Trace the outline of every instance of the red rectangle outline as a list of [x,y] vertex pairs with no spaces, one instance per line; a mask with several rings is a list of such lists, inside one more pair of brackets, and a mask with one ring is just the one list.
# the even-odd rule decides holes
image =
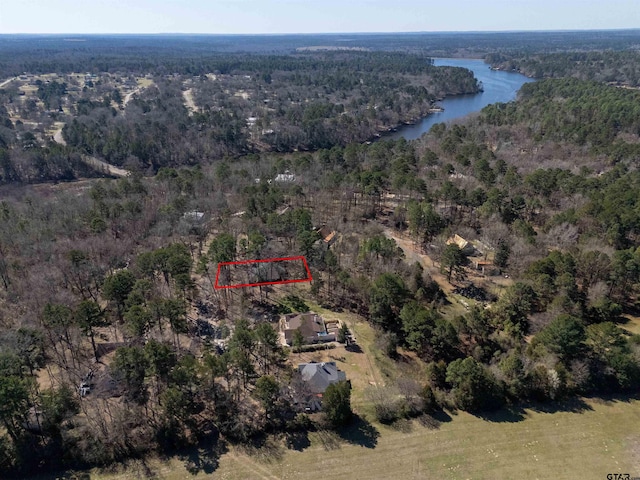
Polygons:
[[[225,262],[219,262],[214,287],[216,289],[224,289],[248,287],[253,287],[267,285],[285,284],[307,282],[313,281],[311,273],[305,257],[303,256],[298,256],[294,257],[288,257],[252,260]],[[302,261],[308,276],[304,279],[283,280],[279,281],[262,282],[222,286],[218,284],[219,277],[222,266],[231,265],[237,265],[257,263],[268,263],[282,261],[295,261],[300,260]]]

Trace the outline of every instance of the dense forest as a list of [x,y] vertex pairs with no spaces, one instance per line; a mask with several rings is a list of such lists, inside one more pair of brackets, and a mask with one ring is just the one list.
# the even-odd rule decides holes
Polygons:
[[[1,183],[65,180],[88,175],[94,165],[81,161],[86,155],[134,171],[155,173],[161,167],[203,164],[222,158],[267,150],[286,151],[324,148],[369,140],[396,126],[425,116],[436,100],[445,96],[478,92],[480,87],[469,70],[451,67],[434,67],[430,58],[423,55],[395,54],[376,52],[320,52],[280,56],[229,55],[220,57],[211,67],[208,75],[174,75],[135,77],[131,74],[71,75],[17,78],[0,91],[4,106],[0,113],[0,144],[3,169]],[[57,125],[62,125],[61,136],[56,145],[54,132]]]
[[168,74],[172,73],[197,74],[212,72],[219,54],[251,53],[268,55],[293,53],[297,49],[320,48],[358,49],[418,53],[441,57],[480,57],[497,52],[525,53],[547,53],[567,51],[584,51],[629,50],[637,47],[640,30],[607,30],[583,32],[469,32],[361,34],[291,35],[163,35],[0,35],[0,77],[11,77],[25,72],[38,73],[102,72],[125,71],[137,73]]
[[[439,409],[482,412],[524,402],[554,402],[573,396],[638,392],[640,385],[640,335],[634,330],[640,281],[639,91],[616,85],[632,81],[621,60],[632,53],[591,54],[590,72],[600,54],[607,72],[579,75],[569,53],[557,59],[566,69],[540,75],[555,77],[524,85],[516,102],[488,106],[476,116],[450,125],[438,124],[418,141],[367,141],[383,126],[424,114],[435,98],[478,88],[467,70],[433,67],[424,54],[336,51],[255,56],[235,53],[216,69],[143,79],[93,74],[32,80],[32,88],[4,86],[0,119],[2,194],[0,212],[0,470],[19,477],[41,470],[102,466],[149,454],[168,455],[205,444],[219,457],[229,444],[244,444],[271,434],[293,449],[310,429],[340,428],[352,417],[347,383],[328,390],[320,416],[306,415],[293,401],[302,386],[288,357],[306,347],[301,340],[286,348],[278,340],[277,323],[281,314],[321,308],[360,315],[376,332],[372,349],[386,361],[402,363],[409,355],[422,365],[408,378],[391,378],[366,393],[371,420],[389,424],[406,417],[427,418]],[[219,262],[304,255],[314,276],[310,286],[216,290],[213,285]],[[99,157],[134,172],[123,178],[90,179],[107,173],[86,158]],[[320,226],[336,231],[336,241],[328,245],[320,236]],[[55,121],[66,145],[50,139]],[[36,184],[40,181],[79,178],[80,182]],[[19,91],[34,97],[30,112]],[[188,89],[196,108],[184,105]],[[556,42],[554,34],[546,38],[549,50]]]
[[626,50],[624,51],[588,51],[545,53],[497,53],[489,54],[484,59],[495,68],[511,71],[517,71],[534,78],[550,78],[573,77],[584,80],[592,80],[600,82],[613,82],[620,85],[636,86],[640,85],[640,53],[636,50]]
[[[64,131],[68,144],[80,147],[88,153],[101,155],[110,163],[121,165],[131,156],[137,157],[143,168],[202,163],[224,155],[236,155],[267,148],[281,151],[317,149],[372,139],[379,132],[426,115],[436,99],[447,95],[477,92],[479,88],[471,73],[463,69],[433,67],[425,57],[364,53],[342,53],[288,57],[265,57],[242,59],[216,69],[215,80],[206,77],[194,80],[192,90],[198,112],[191,116],[182,105],[181,82],[158,80],[156,91],[149,91],[129,104],[122,116],[112,116],[89,112],[76,118]],[[235,96],[228,96],[228,91],[236,91]]]

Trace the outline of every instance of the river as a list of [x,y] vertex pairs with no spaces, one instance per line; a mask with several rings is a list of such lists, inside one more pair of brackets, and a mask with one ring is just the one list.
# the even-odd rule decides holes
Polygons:
[[489,104],[500,102],[508,102],[515,99],[518,91],[523,84],[535,81],[518,73],[491,70],[483,60],[473,59],[438,58],[433,60],[435,66],[450,66],[463,67],[472,71],[474,75],[483,85],[484,89],[482,93],[449,97],[437,103],[444,108],[444,112],[430,114],[415,124],[399,127],[397,131],[383,136],[382,139],[397,139],[403,137],[408,140],[413,140],[418,138],[435,124],[461,118],[471,113],[477,112]]

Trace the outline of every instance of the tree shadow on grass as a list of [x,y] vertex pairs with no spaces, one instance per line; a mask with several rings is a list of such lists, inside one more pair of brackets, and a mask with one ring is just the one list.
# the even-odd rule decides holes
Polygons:
[[494,423],[516,423],[524,420],[526,416],[524,409],[519,406],[510,406],[508,407],[504,407],[498,410],[492,411],[474,413],[474,415],[486,421]]
[[529,404],[525,404],[521,407],[540,413],[556,413],[558,412],[583,413],[594,409],[580,397],[574,397],[557,401],[545,403],[541,402],[533,402]]
[[203,441],[196,447],[186,450],[176,456],[184,463],[185,468],[191,475],[196,475],[202,472],[207,474],[211,474],[216,471],[219,466],[219,461],[221,456],[228,451],[226,444],[217,438]]
[[319,442],[326,451],[338,450],[341,446],[341,439],[339,435],[335,431],[326,429],[319,429],[315,432],[317,438]]
[[339,432],[340,438],[352,444],[372,449],[376,447],[380,433],[369,421],[355,414],[350,424],[342,428]]
[[356,343],[351,343],[345,347],[346,350],[352,353],[363,353],[363,351],[361,347]]
[[525,420],[527,416],[527,410],[538,413],[547,413],[551,414],[560,412],[577,413],[583,413],[594,409],[581,398],[575,397],[551,402],[532,402],[508,406],[494,411],[473,413],[474,415],[484,420],[496,423],[515,423]]
[[[109,465],[97,468],[99,475],[116,476],[125,475],[132,478],[137,478],[156,479],[161,478],[160,470],[166,464],[168,457],[153,458],[154,462],[149,462],[150,458],[142,456],[140,457],[124,459],[120,462],[115,462]],[[63,473],[52,473],[52,477],[46,476],[41,478],[37,477],[40,480],[89,480],[93,477],[90,471],[84,470],[78,471],[70,470]]]
[[429,414],[426,413],[416,418],[419,424],[426,428],[433,430],[439,429],[442,423],[446,423],[451,422],[452,418],[445,410],[439,410]]
[[389,424],[388,427],[394,430],[405,434],[410,433],[413,429],[413,425],[410,419],[406,418],[400,418]]
[[630,392],[628,393],[617,393],[594,395],[590,395],[584,396],[594,403],[606,405],[610,405],[617,402],[630,403],[628,402],[640,400],[640,392]]
[[301,430],[302,431],[293,431],[285,433],[285,443],[288,449],[298,451],[302,451],[309,447],[311,444],[309,437],[309,432]]
[[252,457],[257,460],[264,463],[271,463],[275,461],[281,461],[284,454],[284,448],[282,442],[282,437],[264,433],[253,437],[247,442],[237,447],[240,450],[247,455]]

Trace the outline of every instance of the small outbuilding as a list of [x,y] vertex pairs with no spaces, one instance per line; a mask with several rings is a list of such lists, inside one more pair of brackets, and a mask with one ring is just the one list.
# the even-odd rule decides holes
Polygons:
[[274,181],[278,183],[290,183],[295,182],[296,178],[295,174],[290,173],[288,169],[283,173],[279,174],[275,177]]
[[323,225],[320,227],[315,229],[319,236],[323,244],[329,248],[336,240],[337,236],[337,232],[325,225]]
[[455,234],[447,239],[446,243],[447,245],[454,244],[458,246],[463,252],[468,255],[472,254],[476,250],[472,243],[468,241],[459,235]]

